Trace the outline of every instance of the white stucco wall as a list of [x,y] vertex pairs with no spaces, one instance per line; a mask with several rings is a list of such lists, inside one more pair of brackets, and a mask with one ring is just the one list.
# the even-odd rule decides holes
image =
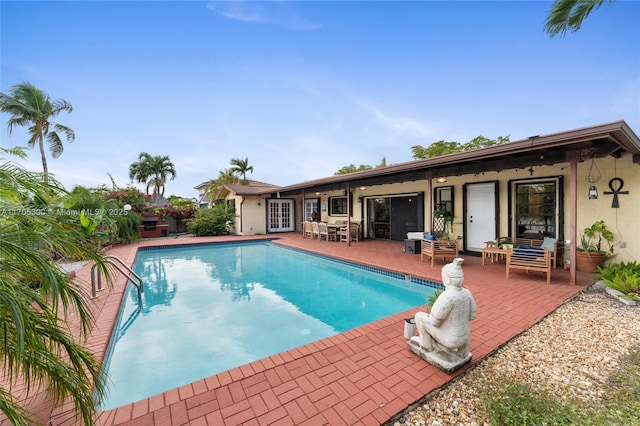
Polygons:
[[266,204],[263,197],[251,196],[235,196],[229,195],[226,199],[235,199],[236,213],[234,234],[239,235],[260,235],[266,233]]

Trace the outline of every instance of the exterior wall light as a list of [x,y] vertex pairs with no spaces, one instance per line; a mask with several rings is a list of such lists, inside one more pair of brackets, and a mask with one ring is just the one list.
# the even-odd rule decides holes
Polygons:
[[440,177],[436,178],[436,182],[439,183],[445,183],[447,182],[447,178],[446,176],[444,177]]
[[597,199],[598,197],[598,192],[596,186],[594,185],[595,186],[590,186],[589,191],[589,199]]

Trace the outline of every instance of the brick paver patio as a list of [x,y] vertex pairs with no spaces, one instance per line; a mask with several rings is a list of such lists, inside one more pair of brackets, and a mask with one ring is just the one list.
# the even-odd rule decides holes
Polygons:
[[[534,324],[594,281],[590,274],[578,273],[578,286],[569,285],[569,273],[559,268],[552,271],[551,285],[547,285],[542,273],[513,273],[507,282],[503,263],[481,265],[481,258],[460,253],[464,259],[465,285],[473,294],[477,304],[478,316],[471,324],[473,360],[462,369],[449,376],[419,358],[408,350],[403,336],[404,318],[413,316],[419,307],[292,350],[274,355],[113,410],[99,412],[97,423],[104,426],[121,425],[368,425],[385,423],[414,403],[452,379]],[[109,252],[131,265],[140,246],[232,241],[271,237],[280,244],[439,281],[442,262],[438,261],[433,268],[418,255],[403,253],[404,243],[366,240],[350,244],[303,239],[298,232],[254,237],[169,238],[113,247]],[[113,289],[105,290],[93,301],[97,323],[87,342],[88,347],[103,359],[125,286],[125,278],[117,278]],[[74,418],[71,404],[53,409],[50,425],[56,426],[81,424]],[[90,284],[90,267],[84,267],[76,276]],[[44,416],[48,410],[31,405]],[[44,407],[50,406],[44,401],[38,401]]]

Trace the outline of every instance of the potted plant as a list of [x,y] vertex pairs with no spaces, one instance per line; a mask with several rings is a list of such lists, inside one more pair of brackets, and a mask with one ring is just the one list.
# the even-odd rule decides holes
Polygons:
[[449,239],[449,234],[452,230],[453,218],[453,213],[450,211],[437,209],[433,211],[434,225],[434,235],[437,234],[436,237],[443,239]]
[[[598,266],[602,266],[605,259],[613,254],[613,249],[612,242],[614,238],[613,232],[607,228],[603,220],[598,220],[589,227],[585,228],[581,236],[580,246],[577,247],[576,260],[576,269],[580,271],[589,272],[595,272]],[[607,251],[602,249],[602,240],[607,242],[609,247]]]

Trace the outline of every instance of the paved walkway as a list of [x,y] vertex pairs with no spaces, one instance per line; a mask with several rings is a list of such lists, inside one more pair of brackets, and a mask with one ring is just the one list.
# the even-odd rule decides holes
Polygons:
[[[590,274],[578,273],[578,286],[569,285],[569,273],[559,268],[553,271],[550,286],[540,273],[513,273],[507,282],[503,262],[483,266],[480,258],[461,254],[464,259],[465,286],[472,292],[477,303],[478,316],[471,324],[473,361],[449,376],[408,351],[403,335],[404,319],[414,315],[416,308],[304,346],[241,366],[135,403],[99,413],[97,423],[104,426],[121,425],[368,425],[385,423],[414,403],[452,379],[534,324],[594,281]],[[302,239],[299,233],[254,237],[252,238],[276,238],[280,244],[439,281],[442,261],[432,266],[417,255],[403,253],[404,243],[366,240],[348,244]],[[111,290],[103,292],[93,302],[98,322],[87,343],[100,359],[104,356],[125,286],[124,279],[118,279]],[[216,237],[212,238],[168,238],[115,247],[110,252],[132,265],[138,246],[148,246],[251,239],[246,237]],[[51,426],[78,425],[70,404],[53,410]],[[77,278],[90,283],[90,268],[86,267],[77,272]]]

